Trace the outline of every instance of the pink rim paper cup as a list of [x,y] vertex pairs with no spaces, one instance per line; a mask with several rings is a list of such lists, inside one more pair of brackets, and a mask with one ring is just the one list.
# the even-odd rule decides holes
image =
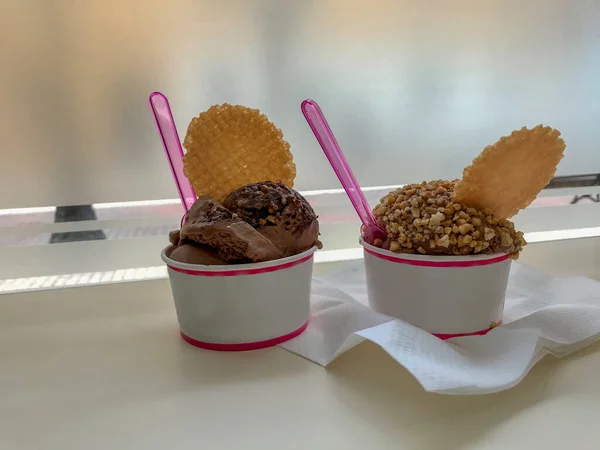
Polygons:
[[187,264],[170,259],[167,255],[168,246],[162,252],[161,256],[167,267],[182,338],[192,345],[210,350],[229,351],[251,350],[273,346],[300,335],[307,328],[310,308],[310,294],[315,247],[295,256],[262,263],[212,266]]
[[364,251],[364,258],[370,307],[375,311],[396,317],[431,333],[443,339],[468,335],[482,335],[501,322],[511,261],[509,254],[457,256],[440,256],[400,254],[372,246],[361,240]]

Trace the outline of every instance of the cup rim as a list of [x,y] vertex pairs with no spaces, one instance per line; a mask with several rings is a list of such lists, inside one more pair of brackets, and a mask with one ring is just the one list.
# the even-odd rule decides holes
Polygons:
[[445,262],[452,262],[457,261],[461,262],[468,261],[481,261],[494,260],[501,257],[510,256],[506,253],[483,254],[477,255],[424,255],[418,254],[398,253],[376,247],[366,242],[360,236],[359,241],[360,245],[367,251],[390,258],[397,259],[420,261]]
[[259,263],[232,264],[220,265],[208,265],[183,263],[172,259],[166,256],[166,251],[173,246],[169,245],[162,250],[161,255],[161,259],[169,266],[189,271],[216,272],[235,272],[269,268],[296,262],[306,258],[311,260],[312,255],[319,249],[316,245],[307,250],[301,253],[287,257]]

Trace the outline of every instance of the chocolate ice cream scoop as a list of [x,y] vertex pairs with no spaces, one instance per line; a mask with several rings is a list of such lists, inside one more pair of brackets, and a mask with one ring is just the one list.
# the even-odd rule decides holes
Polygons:
[[190,243],[174,247],[173,247],[167,252],[167,256],[173,260],[188,264],[215,265],[226,265],[225,261],[218,256],[218,251],[208,246]]
[[182,228],[177,237],[176,232],[170,234],[170,238],[173,245],[181,245],[187,243],[193,243],[205,245],[217,250],[219,258],[229,264],[267,261],[281,258],[282,254],[270,241],[251,226],[232,213],[212,198],[199,198],[189,210]]
[[306,199],[296,191],[280,183],[267,181],[245,185],[230,193],[224,201],[223,206],[228,210],[253,227],[287,257],[307,250],[315,245],[321,249],[322,244],[318,241],[319,231],[319,226],[316,214]]

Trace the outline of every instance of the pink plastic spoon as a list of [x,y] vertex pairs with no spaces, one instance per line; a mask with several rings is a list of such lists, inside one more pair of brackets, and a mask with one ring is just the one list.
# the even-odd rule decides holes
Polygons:
[[161,92],[153,92],[149,97],[149,102],[156,121],[159,133],[162,140],[166,156],[169,162],[173,178],[177,187],[182,204],[186,213],[195,201],[197,197],[192,187],[183,172],[183,151],[172,114],[168,100]]
[[341,149],[318,104],[314,100],[307,99],[302,102],[301,108],[303,114],[330,163],[360,218],[363,224],[362,231],[362,236],[367,242],[372,243],[376,239],[387,239],[387,234],[377,224],[375,218],[367,201]]

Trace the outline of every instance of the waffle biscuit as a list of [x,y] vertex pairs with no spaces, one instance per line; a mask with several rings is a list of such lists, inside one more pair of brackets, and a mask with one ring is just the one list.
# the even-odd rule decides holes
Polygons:
[[513,217],[518,211],[527,207],[554,176],[558,164],[562,158],[566,146],[558,131],[552,128],[539,125],[532,129],[522,128],[502,138],[494,144],[486,147],[470,166],[464,169],[463,177],[455,186],[453,201],[481,210],[490,210],[497,219]]
[[221,201],[233,190],[250,183],[264,181],[274,181],[293,187],[296,170],[289,144],[284,140],[282,132],[258,110],[238,105],[223,104],[213,106],[193,119],[189,125],[183,145],[186,151],[183,161],[185,174],[194,188],[197,196],[209,196]]

